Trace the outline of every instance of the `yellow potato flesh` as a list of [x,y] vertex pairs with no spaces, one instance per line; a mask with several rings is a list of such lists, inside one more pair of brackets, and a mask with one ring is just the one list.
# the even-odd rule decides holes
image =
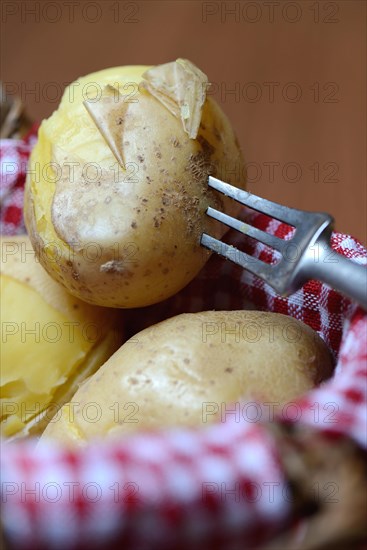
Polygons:
[[9,277],[2,275],[1,280],[1,356],[1,400],[2,416],[11,416],[2,424],[4,436],[10,436],[22,427],[34,416],[41,413],[50,403],[57,387],[64,383],[85,358],[92,346],[83,333],[82,327],[71,324],[68,318],[45,302],[35,290]]
[[[134,66],[121,68],[110,68],[96,73],[80,78],[68,88],[68,93],[64,94],[58,109],[52,116],[43,122],[39,130],[38,142],[32,153],[31,168],[31,191],[38,198],[34,202],[36,225],[37,231],[42,234],[44,242],[49,245],[47,251],[51,260],[53,251],[52,244],[56,245],[56,255],[62,250],[65,254],[70,255],[69,248],[59,237],[49,219],[55,186],[52,182],[57,180],[58,175],[52,165],[53,158],[52,143],[56,141],[61,149],[82,163],[85,159],[99,165],[102,169],[111,170],[111,165],[117,170],[117,164],[108,146],[84,106],[83,101],[88,98],[92,99],[96,97],[103,87],[108,84],[118,84],[118,89],[123,96],[134,93],[134,87],[129,87],[129,83],[140,82],[142,73],[149,67],[143,66]],[[53,267],[56,271],[59,267],[54,261]],[[119,170],[126,172],[120,165]],[[95,87],[92,82],[98,83]]]
[[60,407],[70,400],[81,382],[96,371],[122,343],[122,331],[117,329],[117,311],[89,305],[70,295],[45,272],[36,258],[28,237],[23,236],[1,238],[1,272],[0,276],[1,296],[0,310],[1,320],[1,349],[0,362],[1,434],[9,439],[40,433]]
[[[138,80],[147,67],[131,67],[131,72],[124,71],[123,78],[119,71],[113,68],[98,72],[98,88],[93,87],[93,75],[81,78],[69,88],[69,93],[64,95],[57,111],[48,119],[43,122],[39,130],[38,142],[32,153],[31,168],[34,172],[31,178],[31,192],[36,198],[33,203],[35,211],[36,229],[42,236],[43,241],[47,244],[47,253],[51,261],[61,252],[70,258],[73,254],[65,242],[58,236],[50,219],[51,206],[55,190],[55,183],[58,176],[53,167],[53,152],[52,145],[53,141],[57,141],[59,147],[66,153],[72,153],[73,161],[85,162],[84,159],[91,159],[101,167],[110,170],[112,165],[116,165],[116,160],[111,155],[111,151],[83,105],[83,101],[89,97],[93,97],[104,85],[119,83],[119,89],[123,94],[123,86]],[[53,260],[51,269],[59,271],[58,263]]]

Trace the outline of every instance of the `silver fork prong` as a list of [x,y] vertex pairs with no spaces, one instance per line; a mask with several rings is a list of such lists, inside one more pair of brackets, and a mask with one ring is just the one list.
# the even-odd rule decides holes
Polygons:
[[207,210],[207,215],[242,233],[259,241],[281,252],[282,252],[288,243],[281,239],[239,220],[210,207]]
[[333,224],[333,219],[329,214],[322,212],[310,212],[286,207],[244,191],[210,176],[208,182],[210,187],[251,208],[295,227],[296,231],[290,240],[284,241],[233,218],[210,207],[207,210],[207,215],[280,251],[283,256],[274,264],[268,264],[206,234],[201,236],[201,245],[239,265],[265,281],[279,294],[285,296],[301,287],[307,280],[316,278],[357,301],[367,312],[367,268],[335,252],[330,245],[330,241]]
[[201,245],[226,258],[239,265],[264,280],[268,280],[271,274],[272,266],[263,262],[260,260],[246,253],[239,250],[231,245],[229,245],[204,233],[201,238]]
[[257,196],[251,193],[235,187],[212,176],[209,176],[208,185],[212,188],[218,191],[244,205],[257,211],[265,214],[280,221],[282,221],[295,227],[299,219],[299,214],[304,212],[293,208],[291,209],[279,204]]

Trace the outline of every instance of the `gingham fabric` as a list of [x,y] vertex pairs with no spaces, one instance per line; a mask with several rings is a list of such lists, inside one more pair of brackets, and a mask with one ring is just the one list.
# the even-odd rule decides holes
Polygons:
[[12,139],[1,140],[0,155],[0,199],[1,203],[0,226],[0,234],[11,235],[21,234],[25,232],[22,213],[24,185],[29,155],[36,140],[37,125],[35,125],[24,140]]
[[[124,320],[126,333],[132,335],[146,326],[178,313],[217,309],[240,309],[251,305],[258,309],[284,313],[305,322],[320,334],[334,354],[336,366],[333,378],[285,408],[277,418],[270,418],[268,410],[259,407],[256,417],[241,417],[240,421],[229,414],[226,421],[200,429],[180,429],[137,434],[117,443],[96,442],[85,449],[72,451],[55,447],[34,447],[33,441],[2,445],[1,461],[2,521],[7,541],[16,548],[80,549],[85,548],[164,549],[240,549],[257,547],[294,523],[296,519],[292,504],[292,489],[285,474],[281,445],[277,445],[268,423],[307,424],[337,444],[340,438],[350,438],[364,450],[367,446],[366,436],[367,372],[367,315],[356,305],[322,283],[311,281],[289,299],[279,297],[265,284],[233,264],[213,256],[196,279],[177,295],[162,303],[142,310],[126,311]],[[2,142],[1,179],[1,231],[8,235],[24,232],[21,211],[26,161],[35,139],[34,131],[23,141],[6,140]],[[366,249],[350,236],[334,233],[331,244],[336,251],[362,264],[367,264]],[[272,262],[274,258],[267,247],[231,232],[227,237],[228,241],[256,257]],[[262,215],[244,212],[245,219],[256,226],[282,238],[291,237],[291,229]]]

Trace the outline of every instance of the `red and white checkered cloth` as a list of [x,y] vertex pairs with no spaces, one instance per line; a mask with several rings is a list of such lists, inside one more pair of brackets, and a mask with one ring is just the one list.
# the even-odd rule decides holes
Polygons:
[[37,138],[37,126],[36,124],[24,140],[18,139],[5,139],[0,141],[0,202],[1,206],[0,223],[0,234],[5,235],[13,235],[25,233],[22,211],[23,209],[23,193],[29,155]]
[[[83,548],[166,549],[237,549],[257,547],[292,524],[292,497],[282,465],[282,455],[267,427],[268,416],[261,408],[259,416],[239,420],[228,414],[228,420],[202,429],[179,429],[134,435],[118,443],[94,443],[86,449],[74,451],[52,447],[35,448],[30,442],[3,446],[1,457],[2,521],[8,541],[17,548],[79,549]],[[333,378],[285,408],[276,422],[296,422],[310,425],[328,437],[351,437],[363,450],[367,448],[366,434],[367,374],[367,315],[356,305],[322,283],[311,281],[288,299],[279,297],[265,284],[233,264],[213,256],[197,278],[177,295],[162,303],[139,311],[126,311],[125,328],[130,335],[150,324],[179,313],[216,309],[242,309],[250,302],[258,309],[284,313],[305,322],[321,335],[335,355],[336,367]],[[26,162],[35,139],[34,130],[24,141],[4,140],[1,144],[1,231],[8,235],[24,232],[21,211]],[[367,263],[366,249],[352,237],[334,233],[331,245],[336,251],[363,264]],[[289,238],[291,229],[262,215],[247,213],[249,222],[280,237]],[[254,256],[267,260],[272,260],[271,251],[265,246],[232,232],[228,238]]]

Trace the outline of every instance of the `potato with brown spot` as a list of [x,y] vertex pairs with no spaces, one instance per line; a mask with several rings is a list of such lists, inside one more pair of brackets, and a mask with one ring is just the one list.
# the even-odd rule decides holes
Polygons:
[[[149,305],[173,295],[190,282],[204,265],[210,254],[200,246],[201,233],[206,232],[220,239],[226,227],[204,215],[208,206],[223,209],[235,216],[238,211],[238,204],[208,188],[208,174],[222,178],[241,188],[244,184],[244,164],[232,127],[221,109],[211,97],[202,97],[202,73],[190,64],[177,62],[149,72],[146,67],[120,67],[104,70],[81,78],[66,89],[58,110],[40,126],[37,143],[32,153],[26,186],[25,203],[25,220],[32,244],[49,274],[74,295],[92,304],[126,308]],[[165,77],[178,85],[175,94],[166,101]],[[66,264],[71,255],[78,266],[77,273]],[[97,91],[102,95],[86,100],[87,89]],[[133,277],[127,295],[124,289],[124,283],[131,272]],[[148,289],[143,275],[148,269],[151,273]],[[158,265],[161,261],[167,269],[164,273]],[[148,86],[140,85],[147,78]]]
[[[43,440],[56,440],[62,443],[84,445],[91,439],[109,437],[119,438],[138,430],[176,426],[204,426],[211,422],[225,420],[225,411],[234,410],[234,404],[239,403],[240,420],[244,422],[243,407],[248,403],[272,404],[270,411],[282,411],[282,406],[300,396],[331,375],[332,361],[330,352],[319,336],[307,326],[285,315],[252,311],[210,311],[194,314],[182,314],[145,329],[123,345],[99,370],[96,374],[82,385],[69,404],[63,407],[61,416],[50,423],[44,435]],[[96,403],[100,419],[92,424],[85,415],[87,403]],[[261,420],[268,420],[269,406],[263,413]]]

